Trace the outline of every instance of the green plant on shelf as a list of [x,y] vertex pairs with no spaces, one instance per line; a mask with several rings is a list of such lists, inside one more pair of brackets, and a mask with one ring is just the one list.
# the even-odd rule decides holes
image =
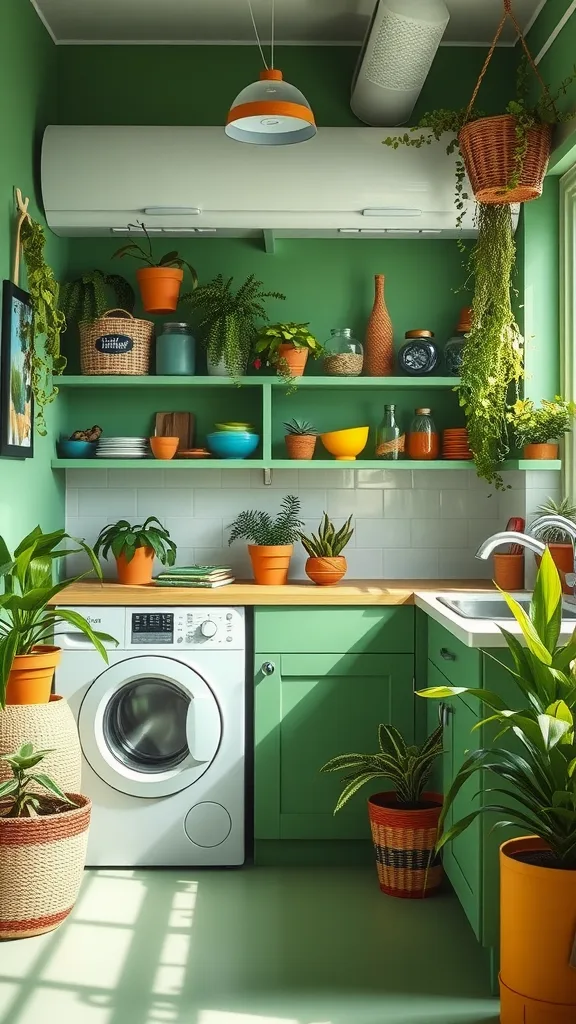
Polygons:
[[94,269],[71,281],[62,284],[59,299],[59,305],[68,323],[93,322],[112,308],[122,309],[130,313],[134,311],[135,299],[134,291],[126,278],[116,274],[106,274],[98,269]]
[[354,531],[351,527],[352,516],[351,515],[341,528],[337,531],[326,512],[324,512],[318,533],[308,537],[300,532],[300,539],[309,557],[336,557],[340,555],[350,541]]
[[[76,805],[60,788],[54,780],[43,772],[35,770],[45,756],[54,752],[53,750],[35,750],[33,744],[26,743],[13,753],[0,755],[0,761],[7,765],[13,776],[0,783],[0,817],[14,818],[33,817],[40,815],[58,813]],[[33,783],[45,792],[39,793],[28,788]]]
[[288,345],[298,350],[306,349],[315,360],[323,355],[324,349],[316,337],[308,329],[310,323],[281,322],[267,326],[262,327],[256,340],[254,348],[257,357],[262,357],[268,365],[274,367],[281,380],[290,386],[290,391],[294,391],[293,378],[288,361],[280,352],[281,347]]
[[292,419],[292,420],[284,422],[284,426],[288,435],[291,436],[318,436],[318,431],[309,421],[305,420]]
[[345,784],[336,804],[334,814],[341,810],[347,803],[366,783],[380,778],[393,782],[398,805],[406,809],[418,809],[422,803],[422,796],[436,760],[443,753],[443,729],[439,726],[421,746],[407,744],[400,732],[393,725],[380,724],[378,730],[379,752],[370,754],[353,753],[336,756],[321,767],[321,772],[347,771],[343,780]]
[[[538,506],[534,514],[538,517],[546,515],[560,516],[566,519],[576,527],[576,506],[571,499],[566,497],[557,502],[549,497]],[[572,537],[558,526],[544,525],[533,529],[533,536],[546,544],[573,544]]]
[[299,539],[301,527],[305,524],[300,519],[301,502],[297,496],[288,495],[283,498],[280,507],[280,511],[276,517],[272,517],[269,513],[255,510],[242,511],[229,526],[230,532],[229,545],[240,538],[258,546],[291,545]]
[[101,554],[106,560],[111,550],[116,559],[123,555],[127,563],[133,559],[136,548],[148,548],[153,550],[156,556],[163,565],[173,566],[175,564],[177,548],[168,531],[155,516],[151,516],[142,524],[132,525],[125,520],[121,520],[102,529],[94,545],[94,551],[97,556]]
[[506,416],[508,422],[512,425],[517,445],[521,447],[531,444],[542,444],[560,439],[568,432],[572,431],[572,425],[576,411],[576,404],[557,395],[553,401],[542,400],[540,409],[536,407],[531,399],[518,400],[515,404],[509,407]]
[[154,254],[151,239],[144,223],[138,222],[134,226],[142,231],[146,241],[146,248],[136,240],[128,233],[131,241],[117,250],[112,257],[122,259],[130,257],[152,268],[177,268],[181,270],[187,268],[191,276],[193,289],[196,288],[198,280],[196,270],[174,250],[166,253],[158,260]]

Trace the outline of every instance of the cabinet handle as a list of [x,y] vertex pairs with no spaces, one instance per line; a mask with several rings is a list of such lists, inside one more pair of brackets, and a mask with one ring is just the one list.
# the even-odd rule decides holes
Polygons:
[[438,711],[438,716],[439,724],[442,728],[446,728],[448,726],[450,717],[454,710],[452,706],[441,701]]
[[447,648],[444,647],[440,649],[440,654],[443,659],[449,661],[456,661],[456,655]]
[[272,675],[275,671],[275,664],[271,662],[267,661],[262,664],[261,669],[263,675],[268,676]]

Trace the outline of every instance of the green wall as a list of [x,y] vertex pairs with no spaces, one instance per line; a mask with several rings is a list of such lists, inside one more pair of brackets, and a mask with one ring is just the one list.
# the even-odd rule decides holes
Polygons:
[[[34,216],[38,216],[35,157],[40,130],[53,118],[56,78],[56,49],[30,4],[21,0],[2,0],[0,11],[0,124],[2,128],[2,154],[0,160],[0,272],[2,280],[11,277],[12,243],[14,232],[14,209],[13,189],[16,185],[31,198],[30,209]],[[64,516],[62,480],[54,476],[50,468],[50,460],[53,454],[53,440],[35,435],[35,458],[26,460],[0,458],[0,532],[11,546],[38,522],[47,530],[63,526]],[[47,254],[57,274],[63,271],[67,244],[51,235]],[[49,434],[56,429],[57,410],[52,409],[48,418]],[[21,276],[21,283],[25,288],[25,276]]]

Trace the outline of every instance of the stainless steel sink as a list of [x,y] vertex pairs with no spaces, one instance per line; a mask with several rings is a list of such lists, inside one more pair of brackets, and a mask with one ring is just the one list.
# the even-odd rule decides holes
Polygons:
[[[470,619],[482,619],[506,621],[515,620],[512,612],[502,597],[493,595],[471,594],[457,598],[438,597],[438,601],[455,613],[463,618]],[[576,609],[563,604],[562,621],[576,621]],[[517,602],[528,613],[530,605],[530,594],[516,597]]]

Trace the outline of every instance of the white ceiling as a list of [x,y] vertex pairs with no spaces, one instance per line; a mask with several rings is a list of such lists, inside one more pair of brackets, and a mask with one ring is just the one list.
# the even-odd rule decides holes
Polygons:
[[[246,0],[31,0],[56,42],[65,44],[82,43],[252,43],[254,37]],[[376,0],[276,0],[276,35],[279,42],[297,44],[324,43],[361,43]],[[444,41],[455,43],[487,43],[491,41],[502,11],[502,0],[445,0],[452,14]],[[523,28],[527,28],[546,0],[515,0],[514,9]],[[268,38],[271,0],[253,0],[255,15],[263,40]],[[515,40],[512,26],[508,25],[503,39],[510,44]]]

